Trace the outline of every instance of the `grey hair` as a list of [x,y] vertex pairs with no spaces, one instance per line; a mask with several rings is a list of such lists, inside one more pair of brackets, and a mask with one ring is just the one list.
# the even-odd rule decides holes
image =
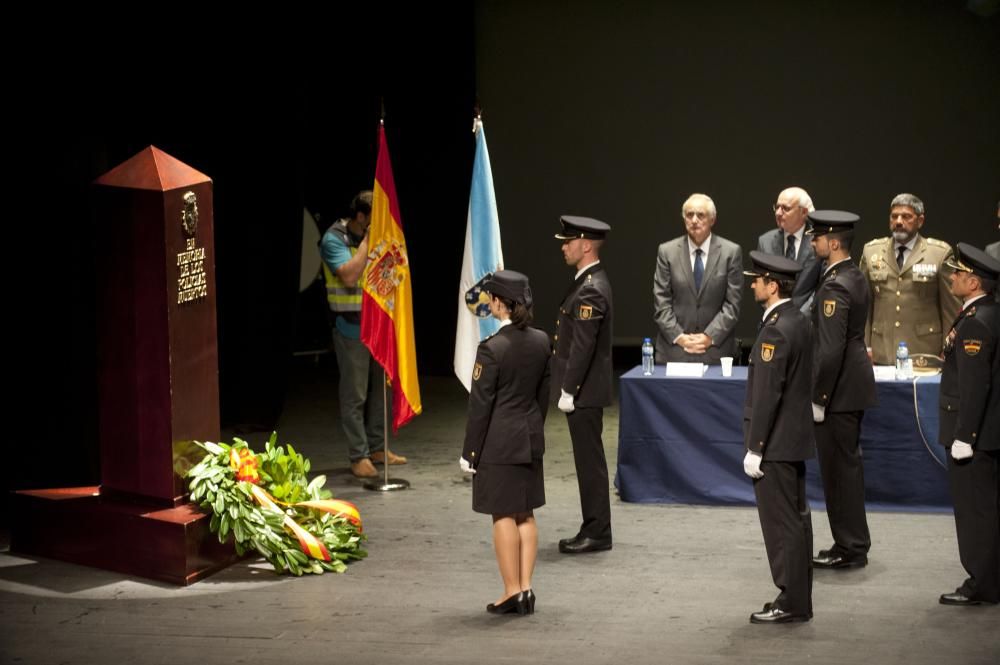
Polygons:
[[787,192],[797,197],[799,207],[806,208],[808,212],[815,212],[815,207],[809,194],[803,189],[799,187],[789,187],[781,193]]
[[914,211],[916,215],[923,215],[925,211],[923,201],[914,195],[907,193],[900,193],[891,202],[890,208],[900,206],[910,207]]
[[682,216],[683,218],[685,206],[694,199],[699,198],[704,199],[707,203],[711,217],[713,220],[717,218],[717,210],[713,200],[707,195],[698,193],[694,193],[688,197],[682,205]]

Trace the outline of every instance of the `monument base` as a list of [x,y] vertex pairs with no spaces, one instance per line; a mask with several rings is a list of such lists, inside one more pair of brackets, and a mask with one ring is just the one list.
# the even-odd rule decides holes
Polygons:
[[99,486],[16,491],[13,495],[12,509],[11,552],[41,556],[157,580],[177,585],[191,584],[239,560],[232,544],[221,544],[209,528],[211,516],[190,503],[173,508],[152,507],[102,496]]

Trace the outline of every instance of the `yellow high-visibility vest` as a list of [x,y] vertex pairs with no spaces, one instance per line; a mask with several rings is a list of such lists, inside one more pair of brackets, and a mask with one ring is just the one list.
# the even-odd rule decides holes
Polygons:
[[[327,294],[327,300],[331,310],[340,313],[360,313],[362,304],[362,290],[361,286],[348,287],[324,261],[322,264]],[[352,257],[357,253],[357,247],[352,246],[347,228],[347,219],[341,219],[330,226],[327,232],[332,233],[341,239],[348,248]]]

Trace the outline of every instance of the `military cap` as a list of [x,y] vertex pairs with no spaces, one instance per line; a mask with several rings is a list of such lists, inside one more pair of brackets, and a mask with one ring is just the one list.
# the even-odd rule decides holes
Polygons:
[[967,243],[959,242],[956,246],[956,252],[953,258],[945,263],[950,267],[959,271],[972,273],[981,278],[997,281],[1000,276],[1000,262],[990,256],[984,251]]
[[854,225],[860,220],[859,216],[851,212],[834,210],[814,210],[807,215],[811,222],[811,228],[806,231],[807,234],[816,236],[845,231],[853,230]]
[[765,277],[784,280],[795,280],[798,274],[804,268],[800,264],[793,260],[780,256],[770,254],[756,250],[751,250],[750,255],[753,266],[752,270],[744,271],[744,275],[754,277]]
[[483,290],[493,295],[505,298],[514,302],[522,304],[529,308],[532,304],[532,295],[527,275],[511,270],[500,270],[495,272],[484,281]]
[[579,238],[586,239],[603,239],[610,230],[610,226],[606,223],[592,218],[576,216],[564,215],[559,218],[563,228],[561,232],[555,235],[555,238],[562,240],[570,240]]

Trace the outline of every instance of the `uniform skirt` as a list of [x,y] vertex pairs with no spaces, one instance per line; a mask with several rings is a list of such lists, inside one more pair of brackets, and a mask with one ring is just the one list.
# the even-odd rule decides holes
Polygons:
[[473,477],[473,511],[494,515],[504,515],[527,512],[545,504],[543,467],[542,460],[538,459],[529,464],[496,464],[482,463],[476,467],[476,473]]

